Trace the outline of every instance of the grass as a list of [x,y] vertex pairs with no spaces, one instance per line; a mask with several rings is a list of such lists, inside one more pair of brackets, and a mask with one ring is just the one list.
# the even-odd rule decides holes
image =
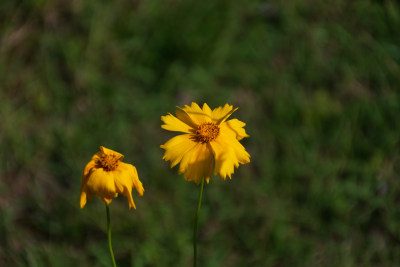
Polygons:
[[395,1],[275,1],[99,1],[22,1],[5,1],[0,6],[0,181],[0,263],[15,266],[110,266],[107,246],[104,204],[96,198],[80,211],[78,205],[81,173],[85,164],[101,144],[125,154],[126,162],[135,164],[146,191],[143,197],[133,196],[138,209],[130,212],[124,197],[116,198],[111,205],[114,253],[119,266],[190,266],[192,261],[191,232],[199,187],[185,181],[162,160],[161,145],[172,135],[160,128],[160,116],[192,101],[216,107],[228,103],[240,107],[234,116],[247,123],[246,129],[252,137],[242,142],[253,157],[251,163],[240,167],[229,182],[213,177],[205,187],[199,225],[199,266],[396,266],[400,264],[399,154],[400,110],[400,5]]

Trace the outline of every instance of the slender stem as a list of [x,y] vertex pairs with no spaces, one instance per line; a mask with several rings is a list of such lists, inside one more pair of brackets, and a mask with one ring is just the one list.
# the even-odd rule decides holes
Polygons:
[[193,237],[193,247],[194,253],[193,266],[196,267],[197,265],[197,229],[199,213],[201,205],[203,191],[204,183],[204,179],[205,181],[204,177],[201,182],[200,191],[198,201],[197,210],[195,216],[194,224]]
[[115,260],[113,251],[112,246],[111,237],[111,233],[110,216],[109,208],[108,204],[104,204],[106,205],[107,221],[107,230],[108,242],[109,250],[111,258],[113,265],[113,267],[115,267],[117,266]]

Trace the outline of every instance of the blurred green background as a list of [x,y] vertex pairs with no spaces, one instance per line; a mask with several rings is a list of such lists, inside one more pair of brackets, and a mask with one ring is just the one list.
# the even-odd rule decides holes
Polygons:
[[111,207],[114,249],[119,266],[192,266],[192,228],[199,187],[186,181],[162,159],[163,150],[158,147],[175,134],[160,129],[160,116],[174,111],[176,105],[207,102],[212,108],[229,103],[240,108],[233,116],[247,123],[246,129],[252,138],[241,141],[252,156],[251,163],[240,167],[229,182],[213,177],[205,188],[200,220],[199,243],[200,266],[400,266],[400,184],[399,180],[400,86],[400,4],[395,1],[321,1],[250,1],[228,0],[204,1],[161,1],[5,0],[0,3],[0,266],[110,266],[105,229],[106,223],[104,204],[97,197],[81,211],[78,206],[82,169],[101,144],[124,154],[126,162],[135,164],[146,191],[142,198],[134,194],[137,210],[129,212],[126,198],[120,197],[113,201]]

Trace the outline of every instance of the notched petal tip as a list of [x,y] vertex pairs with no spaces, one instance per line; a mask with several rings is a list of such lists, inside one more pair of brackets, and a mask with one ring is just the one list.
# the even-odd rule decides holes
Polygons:
[[142,196],[144,191],[143,185],[139,179],[137,171],[135,166],[131,164],[125,163],[121,163],[118,169],[118,175],[116,175],[115,182],[118,192],[125,196],[128,200],[130,210],[132,207],[136,210],[136,206],[133,200],[132,193],[132,189],[135,188],[139,195]]
[[[209,113],[207,110],[205,111],[201,108],[200,108],[198,104],[194,102],[192,102],[191,106],[186,105],[182,108],[180,108],[180,114],[176,113],[178,118],[185,122],[186,124],[190,125],[193,129],[197,129],[198,125],[200,125],[203,123],[212,121],[211,110]],[[192,123],[190,123],[186,122],[188,121]],[[181,113],[183,112],[184,114]]]
[[187,134],[183,135],[178,135],[174,137],[169,140],[163,145],[160,147],[166,150],[163,156],[163,160],[166,161],[170,161],[171,165],[171,168],[179,163],[182,159],[184,155],[194,147],[197,143],[192,140],[191,141],[191,136],[190,134]]
[[132,192],[128,189],[126,187],[123,193],[123,194],[128,200],[129,205],[129,209],[131,209],[133,207],[136,211],[136,206],[133,199],[132,194]]
[[233,109],[222,118],[218,123],[219,124],[223,123],[226,119],[228,119],[237,109],[238,111],[238,107],[234,108],[236,109]]
[[237,119],[232,119],[227,121],[226,121],[220,126],[222,127],[228,132],[235,135],[237,140],[242,140],[243,138],[247,138],[251,136],[247,134],[244,128],[246,125],[247,124]]
[[218,125],[222,123],[234,112],[239,108],[237,108],[233,109],[233,106],[228,104],[225,104],[223,107],[221,106],[212,110],[212,115],[211,113],[212,119]]
[[143,196],[143,195],[145,191],[143,187],[141,182],[139,180],[139,182],[136,186],[135,184],[135,188],[139,196]]

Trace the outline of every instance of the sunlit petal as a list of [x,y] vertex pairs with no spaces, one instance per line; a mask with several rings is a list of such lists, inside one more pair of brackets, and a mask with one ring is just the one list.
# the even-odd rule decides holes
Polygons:
[[176,131],[181,132],[190,133],[193,128],[181,120],[170,114],[161,117],[161,120],[165,123],[161,127],[166,130],[172,131]]
[[175,137],[174,137],[168,141],[163,145],[159,146],[164,149],[165,149],[165,152],[163,158],[166,161],[170,161],[171,163],[171,168],[177,165],[181,160],[184,154],[193,148],[196,144],[191,138],[191,134],[187,134],[183,135],[179,135]]
[[212,117],[212,121],[216,123],[216,124],[220,124],[226,120],[232,113],[238,109],[238,108],[233,109],[233,106],[231,105],[226,104],[222,107],[219,107],[213,110],[211,115]]
[[191,128],[196,129],[198,125],[197,124],[195,121],[193,121],[191,117],[183,110],[178,107],[179,109],[178,108],[175,112],[177,118],[183,122],[191,127]]
[[237,119],[233,119],[226,121],[220,125],[223,130],[228,132],[230,131],[234,133],[236,137],[237,140],[240,140],[246,137],[249,137],[249,135],[248,135],[243,127],[246,125],[245,123]]
[[204,177],[208,183],[210,177],[212,173],[213,163],[214,165],[213,155],[209,144],[200,144],[194,148],[191,153],[186,153],[183,160],[181,164],[180,173],[184,172],[184,178],[189,181],[193,181],[198,185]]
[[193,102],[191,105],[192,106],[185,105],[182,109],[191,119],[192,121],[196,123],[196,125],[199,125],[206,122],[211,122],[211,114],[208,113],[206,108],[206,112],[201,109],[197,104]]
[[230,179],[234,172],[234,168],[239,166],[239,163],[244,164],[250,162],[250,156],[243,146],[239,142],[238,140],[231,135],[222,133],[215,141],[210,143],[214,154],[215,160],[215,166],[214,175],[218,175],[225,180],[228,175]]
[[210,107],[205,103],[204,102],[202,109],[202,110],[208,117],[212,118],[212,111]]

